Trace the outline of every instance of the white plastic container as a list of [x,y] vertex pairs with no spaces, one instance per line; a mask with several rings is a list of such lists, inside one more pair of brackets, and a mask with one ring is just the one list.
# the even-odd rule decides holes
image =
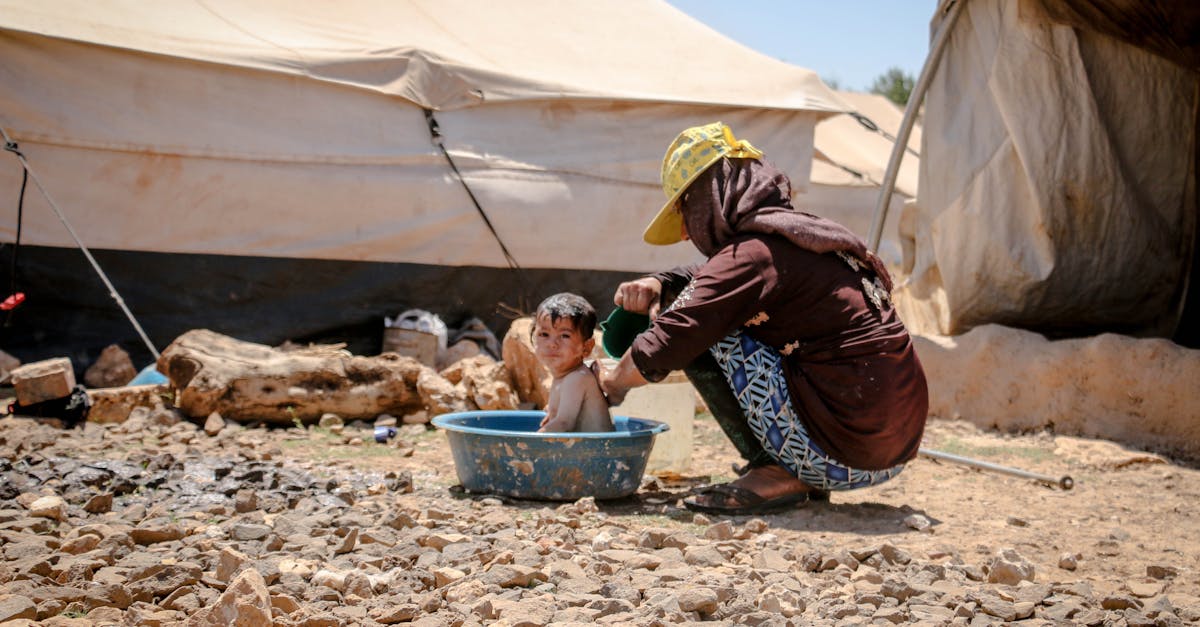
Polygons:
[[696,402],[695,389],[682,372],[673,372],[663,381],[631,389],[622,404],[611,408],[611,414],[661,421],[669,425],[669,430],[656,436],[646,467],[646,473],[671,472],[684,475],[689,471],[692,457],[693,427]]
[[427,366],[434,367],[438,353],[438,339],[437,335],[416,330],[394,327],[384,328],[382,352],[393,352],[401,355],[413,357]]

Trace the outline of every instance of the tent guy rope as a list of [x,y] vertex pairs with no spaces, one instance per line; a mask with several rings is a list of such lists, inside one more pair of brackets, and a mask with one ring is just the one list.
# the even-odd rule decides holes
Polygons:
[[26,158],[17,148],[17,144],[11,138],[4,128],[0,126],[0,132],[3,136],[5,147],[19,159],[25,171],[35,184],[46,200],[108,289],[110,296],[114,299],[131,323],[153,356],[157,360],[160,354],[103,270],[67,219],[65,215],[51,196]]
[[[434,111],[430,109],[424,109],[424,113],[433,144],[438,147],[458,180],[472,202],[475,208],[500,248],[508,266],[516,272],[523,291],[528,291],[529,284],[527,280],[523,269],[511,253],[499,234],[492,222],[468,184],[445,146],[444,139],[437,120],[434,116]],[[523,294],[519,299],[521,308],[526,309],[527,294]]]
[[[0,310],[9,312],[5,317],[4,325],[7,326],[11,320],[12,311],[16,309],[25,299],[24,293],[18,290],[17,276],[19,265],[18,257],[20,249],[23,219],[23,206],[29,175],[27,170],[22,169],[22,180],[19,192],[17,207],[17,218],[13,250],[10,271],[10,287],[9,294],[0,305]],[[18,147],[14,142],[5,141],[4,146],[5,150],[13,153],[19,157],[23,156]]]
[[[846,113],[853,118],[862,126],[867,130],[878,134],[894,144],[898,141],[897,137],[887,132],[878,126],[875,122],[865,115],[857,111],[850,110]],[[905,150],[907,153],[919,158],[921,154],[906,145]]]

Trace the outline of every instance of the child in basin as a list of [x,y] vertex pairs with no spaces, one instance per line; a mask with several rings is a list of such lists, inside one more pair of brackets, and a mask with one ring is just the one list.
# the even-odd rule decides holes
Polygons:
[[532,340],[537,358],[549,371],[552,377],[545,417],[540,424],[539,432],[610,432],[614,430],[606,399],[600,389],[596,373],[582,362],[594,347],[593,333],[597,320],[596,312],[586,299],[572,293],[560,293],[547,298],[539,305],[535,314]]

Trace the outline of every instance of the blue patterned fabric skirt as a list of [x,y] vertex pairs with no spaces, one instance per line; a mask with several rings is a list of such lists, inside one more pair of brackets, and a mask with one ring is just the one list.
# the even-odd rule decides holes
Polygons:
[[761,344],[739,329],[718,343],[709,350],[724,373],[753,433],[772,457],[809,486],[825,490],[848,490],[880,484],[899,474],[903,468],[903,463],[888,469],[869,471],[850,468],[829,457],[812,441],[794,410],[779,353],[770,347]]

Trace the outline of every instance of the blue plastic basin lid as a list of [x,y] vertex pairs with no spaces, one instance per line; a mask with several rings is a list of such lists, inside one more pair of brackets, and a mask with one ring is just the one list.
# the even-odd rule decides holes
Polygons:
[[470,426],[461,423],[467,420],[473,421],[491,416],[531,419],[536,424],[546,413],[542,411],[491,410],[493,411],[475,411],[444,414],[434,417],[431,422],[434,426],[450,431],[479,435],[545,439],[579,438],[584,439],[623,439],[644,437],[661,433],[670,429],[669,425],[660,421],[622,416],[614,416],[613,420],[616,430],[612,432],[562,432],[540,433],[534,431],[495,429]]

